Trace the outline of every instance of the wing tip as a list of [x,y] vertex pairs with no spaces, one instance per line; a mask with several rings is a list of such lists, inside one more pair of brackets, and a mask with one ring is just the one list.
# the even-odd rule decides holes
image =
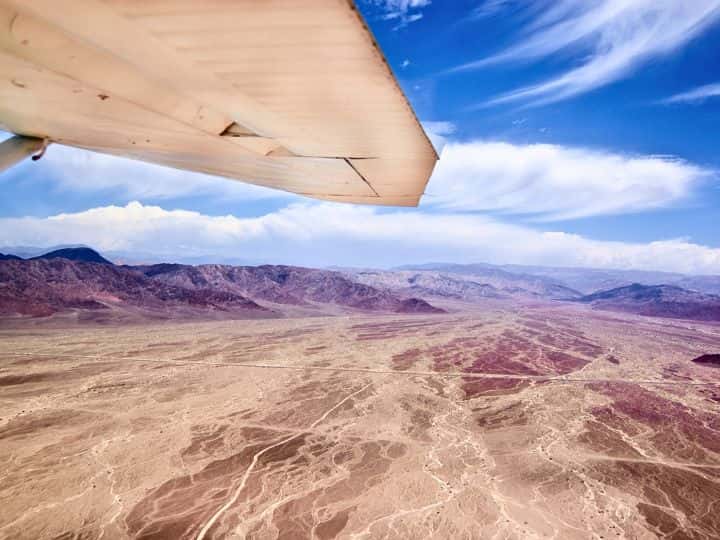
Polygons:
[[415,121],[434,157],[435,161],[439,161],[439,155],[422,125],[415,111],[405,93],[400,86],[396,75],[389,63],[372,30],[367,23],[364,17],[357,6],[355,0],[347,0],[347,5],[356,16],[369,39],[373,47],[390,75],[394,85],[397,91],[403,100],[408,110]]

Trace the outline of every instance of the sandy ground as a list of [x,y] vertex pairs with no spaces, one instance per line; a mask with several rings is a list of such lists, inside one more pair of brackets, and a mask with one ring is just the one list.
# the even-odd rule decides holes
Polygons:
[[691,363],[699,354],[720,351],[720,326],[607,314],[580,309],[497,305],[479,311],[430,316],[365,316],[98,327],[0,326],[0,539],[158,538],[175,539],[268,538],[498,538],[720,538],[720,369]]

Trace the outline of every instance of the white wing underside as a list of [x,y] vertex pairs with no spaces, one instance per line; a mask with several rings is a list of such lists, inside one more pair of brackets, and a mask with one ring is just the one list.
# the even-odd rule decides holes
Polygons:
[[416,206],[438,158],[354,4],[347,0],[147,0],[0,0],[0,128],[18,134],[49,139],[57,143],[230,178],[322,199],[358,203]]

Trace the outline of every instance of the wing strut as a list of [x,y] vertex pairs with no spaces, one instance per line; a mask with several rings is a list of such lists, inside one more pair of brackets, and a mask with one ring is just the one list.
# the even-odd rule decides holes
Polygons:
[[39,153],[33,156],[33,160],[37,160],[43,155],[48,144],[48,139],[16,135],[0,143],[0,173],[1,173],[32,154]]

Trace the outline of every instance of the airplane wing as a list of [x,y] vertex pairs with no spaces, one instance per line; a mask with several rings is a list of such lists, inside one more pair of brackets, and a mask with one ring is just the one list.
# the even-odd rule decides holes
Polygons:
[[221,176],[321,199],[357,203],[416,206],[438,157],[352,0],[31,0],[0,0],[0,128],[17,134],[177,168]]

